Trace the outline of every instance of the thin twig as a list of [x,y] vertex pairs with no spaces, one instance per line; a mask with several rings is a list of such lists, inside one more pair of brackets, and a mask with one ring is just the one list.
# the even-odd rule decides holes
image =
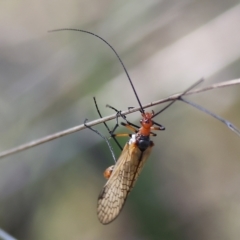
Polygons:
[[[8,150],[4,151],[0,153],[0,158],[2,158],[21,151],[28,149],[33,147],[53,140],[67,135],[84,129],[87,127],[82,124],[72,128],[52,134],[42,138],[38,139]],[[187,95],[194,94],[214,89],[240,84],[240,79],[234,79],[236,80],[232,80],[219,83],[203,88],[199,88],[194,90],[192,90],[186,93],[185,96]],[[179,97],[183,93],[178,93],[166,98],[159,100],[143,105],[143,109],[151,107],[165,102],[172,101],[179,98]],[[116,118],[116,114],[114,114],[103,118],[101,118],[87,123],[89,127],[111,120]],[[128,110],[122,111],[120,112],[124,115],[127,115],[140,110],[141,108],[139,107],[135,107],[137,108],[132,108]]]

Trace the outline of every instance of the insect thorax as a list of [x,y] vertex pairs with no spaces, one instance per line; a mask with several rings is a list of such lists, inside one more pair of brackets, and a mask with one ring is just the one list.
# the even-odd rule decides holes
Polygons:
[[135,143],[141,151],[145,151],[150,145],[151,147],[152,141],[150,141],[150,137],[148,136],[144,136],[140,134],[132,134],[132,136],[130,140],[129,139],[129,144],[133,144]]

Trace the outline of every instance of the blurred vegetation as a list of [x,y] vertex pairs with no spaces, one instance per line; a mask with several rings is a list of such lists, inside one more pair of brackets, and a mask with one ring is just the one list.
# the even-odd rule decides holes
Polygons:
[[[105,108],[106,103],[124,111],[128,106],[137,106],[137,102],[119,62],[109,48],[99,40],[86,34],[71,32],[46,33],[52,29],[69,27],[87,30],[100,35],[113,45],[128,69],[142,103],[147,103],[184,90],[202,77],[206,78],[205,85],[240,77],[240,35],[239,31],[240,13],[239,0],[222,1],[178,0],[166,1],[95,1],[27,1],[1,1],[0,6],[0,78],[0,134],[0,150],[5,150],[27,142],[83,123],[85,118],[91,120],[99,118],[91,97],[95,96],[104,117],[112,113],[111,109]],[[0,164],[0,227],[18,239],[59,239],[116,239],[212,240],[239,239],[240,231],[240,155],[239,138],[220,122],[183,103],[177,103],[155,119],[167,128],[154,139],[155,147],[145,167],[120,216],[110,225],[104,226],[99,223],[96,214],[96,203],[98,194],[105,182],[101,172],[114,163],[106,143],[91,131],[85,130],[2,159]],[[232,122],[240,129],[240,87],[236,86],[202,93],[188,98]],[[127,116],[130,121],[138,123],[140,117],[138,113]],[[97,129],[105,135],[109,135],[104,126],[98,124]],[[114,145],[115,152],[118,157],[120,150]],[[122,146],[128,139],[121,139]],[[108,124],[114,126],[114,120]]]

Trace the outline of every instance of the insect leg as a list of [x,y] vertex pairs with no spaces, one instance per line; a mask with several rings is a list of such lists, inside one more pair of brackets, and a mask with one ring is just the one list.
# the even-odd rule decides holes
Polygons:
[[108,142],[110,141],[99,132],[86,124],[86,123],[88,120],[89,119],[85,119],[84,122],[84,126],[89,129],[96,133],[102,138],[105,140],[111,152],[113,158],[116,164],[116,158],[112,147],[110,143]]
[[[126,121],[127,125],[130,125],[138,129],[141,127],[128,121],[125,115],[122,114],[121,111],[120,111],[113,107],[109,105],[105,105],[108,107],[112,109],[118,113],[116,114],[120,114],[117,116],[120,116]],[[113,131],[112,129],[112,134],[116,129],[117,127],[118,125],[119,127],[118,122],[117,120],[117,126],[114,127]],[[132,107],[127,108],[130,109],[134,107]],[[122,124],[124,123],[120,123],[124,126],[126,126]]]
[[122,114],[120,110],[118,110],[112,106],[111,106],[107,104],[106,107],[110,108],[116,112],[116,124],[112,130],[113,131],[108,132],[111,134],[111,137],[116,130],[119,125],[118,118],[121,117],[126,121],[127,121],[126,118],[126,116]]
[[[115,136],[112,135],[112,132],[106,123],[107,122],[103,122],[108,131],[110,135],[114,140],[116,144],[117,144],[121,151],[123,150],[122,146],[120,144],[115,137]],[[98,107],[97,102],[95,97],[93,98],[94,100],[95,106],[100,117],[102,118],[102,116]],[[117,119],[117,127],[118,125],[118,117]],[[115,127],[117,128],[116,125]]]

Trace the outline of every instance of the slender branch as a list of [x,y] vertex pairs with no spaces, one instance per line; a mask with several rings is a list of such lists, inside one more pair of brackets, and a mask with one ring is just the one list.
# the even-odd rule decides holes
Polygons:
[[[33,147],[53,140],[67,135],[84,129],[87,127],[82,124],[77,126],[76,126],[63,131],[58,132],[47,136],[27,143],[11,149],[4,151],[0,153],[0,158],[2,158],[21,151],[28,149]],[[232,80],[219,83],[203,88],[200,88],[192,90],[186,93],[184,96],[198,93],[214,89],[226,87],[235,85],[240,84],[240,79],[234,79],[236,80]],[[163,99],[159,100],[143,105],[143,109],[147,108],[166,102],[175,100],[179,98],[182,94],[183,93],[178,93]],[[116,118],[116,114],[114,114],[109,116],[92,121],[87,124],[90,127],[107,121],[112,120]],[[135,107],[137,108],[132,108],[128,110],[122,111],[120,112],[124,115],[127,115],[140,110],[141,108],[139,107]]]

